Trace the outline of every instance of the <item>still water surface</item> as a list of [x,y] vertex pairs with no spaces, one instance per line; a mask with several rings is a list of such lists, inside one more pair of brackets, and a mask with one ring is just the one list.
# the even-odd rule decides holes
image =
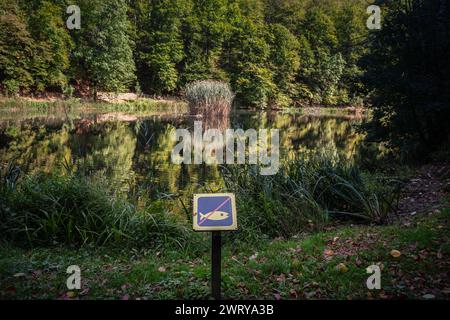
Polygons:
[[[190,190],[196,190],[199,185],[207,185],[208,190],[213,191],[218,190],[222,185],[220,171],[217,166],[197,165],[175,165],[170,162],[170,153],[176,142],[171,140],[176,128],[193,128],[194,117],[186,115],[140,116],[131,114],[98,112],[69,112],[54,110],[31,112],[3,109],[0,113],[0,160],[2,167],[13,161],[25,173],[54,172],[65,175],[68,171],[82,170],[92,175],[100,175],[106,178],[118,192],[131,193],[141,189],[151,193],[161,193],[174,194]],[[357,127],[364,119],[360,116],[353,116],[341,114],[320,115],[285,114],[278,112],[242,112],[234,111],[226,121],[232,129],[241,128],[245,130],[251,128],[280,129],[280,155],[281,161],[309,151],[325,150],[329,153],[339,155],[351,160],[358,154],[363,136],[357,131]]]

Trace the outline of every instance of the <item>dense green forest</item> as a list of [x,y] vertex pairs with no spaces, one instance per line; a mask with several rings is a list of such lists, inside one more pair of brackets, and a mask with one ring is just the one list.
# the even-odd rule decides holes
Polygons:
[[81,10],[81,29],[68,30],[65,22],[70,16],[65,10],[72,2],[63,0],[2,0],[0,7],[1,14],[0,49],[0,79],[3,91],[9,94],[54,91],[88,90],[93,95],[97,90],[110,91],[134,91],[160,95],[177,93],[190,81],[200,79],[217,79],[229,82],[242,103],[248,105],[288,104],[300,99],[323,104],[348,104],[357,100],[361,70],[356,64],[366,50],[358,43],[367,36],[368,31],[365,25],[367,3],[359,0],[295,1],[254,0],[138,0],[76,1]]
[[155,95],[179,95],[188,82],[201,79],[214,79],[228,82],[241,106],[293,106],[297,104],[330,105],[366,104],[374,107],[369,139],[388,142],[400,152],[422,155],[448,141],[450,70],[449,54],[450,24],[448,3],[442,0],[425,1],[421,0],[379,0],[373,2],[382,8],[382,30],[369,30],[366,25],[368,1],[355,0],[139,0],[76,1],[81,11],[81,28],[69,30],[65,23],[72,15],[66,11],[71,1],[61,0],[0,0],[0,88],[5,95],[57,92],[71,96],[74,92],[95,97],[98,91],[130,91]]

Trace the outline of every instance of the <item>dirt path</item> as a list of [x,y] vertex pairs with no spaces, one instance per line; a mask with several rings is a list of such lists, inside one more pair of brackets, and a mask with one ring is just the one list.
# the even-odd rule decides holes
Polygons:
[[429,214],[434,212],[440,208],[443,200],[448,192],[450,192],[450,164],[436,163],[423,166],[415,173],[413,178],[408,181],[402,192],[399,203],[398,209],[396,213],[397,218],[403,220],[409,220],[408,217],[412,217],[418,214]]

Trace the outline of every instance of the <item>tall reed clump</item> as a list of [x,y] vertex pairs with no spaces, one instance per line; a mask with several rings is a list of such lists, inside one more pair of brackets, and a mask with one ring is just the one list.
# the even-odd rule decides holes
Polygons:
[[54,175],[42,175],[29,176],[17,181],[14,170],[10,170],[4,174],[0,188],[0,239],[19,244],[33,246],[61,244],[94,244],[98,245],[113,244],[151,247],[158,246],[177,245],[184,246],[189,240],[189,229],[173,217],[162,212],[161,208],[153,208],[149,206],[139,209],[131,203],[119,196],[115,196],[105,185],[104,181],[93,181],[86,177],[79,175],[58,176]]
[[202,80],[200,81],[195,81],[187,85],[185,89],[185,96],[189,104],[192,113],[198,114],[202,114],[208,111],[213,110],[217,112],[230,109],[234,96],[228,84],[223,82],[211,80]]
[[395,200],[399,193],[396,183],[388,183],[374,176],[365,174],[354,165],[350,164],[324,156],[317,155],[307,159],[298,159],[284,163],[278,173],[272,176],[261,176],[256,166],[232,166],[224,167],[225,182],[228,191],[236,192],[240,216],[240,223],[243,229],[248,229],[260,234],[264,234],[270,237],[283,236],[291,236],[307,230],[320,230],[331,219],[353,219],[373,223],[383,223],[387,221],[388,215]]

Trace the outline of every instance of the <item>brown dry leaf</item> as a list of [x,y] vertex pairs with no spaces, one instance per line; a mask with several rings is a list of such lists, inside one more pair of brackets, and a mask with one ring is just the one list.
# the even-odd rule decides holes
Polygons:
[[401,252],[397,250],[393,249],[395,250],[391,250],[390,253],[390,255],[395,258],[397,258],[401,256]]
[[291,289],[290,292],[290,296],[293,298],[297,298],[298,296],[298,295],[295,289]]
[[384,299],[388,299],[389,297],[382,291],[381,293],[380,291],[379,298]]
[[277,275],[277,279],[276,277],[277,282],[284,282],[286,279],[285,275],[282,273],[278,276]]

